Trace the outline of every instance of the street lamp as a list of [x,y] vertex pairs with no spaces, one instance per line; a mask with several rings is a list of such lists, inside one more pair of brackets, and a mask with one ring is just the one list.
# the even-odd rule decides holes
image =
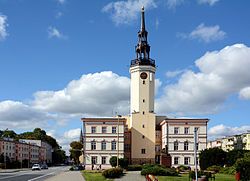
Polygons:
[[117,144],[118,142],[117,147],[117,168],[119,165],[119,118],[123,116],[120,115],[117,115],[118,119],[117,124],[118,125],[117,128]]

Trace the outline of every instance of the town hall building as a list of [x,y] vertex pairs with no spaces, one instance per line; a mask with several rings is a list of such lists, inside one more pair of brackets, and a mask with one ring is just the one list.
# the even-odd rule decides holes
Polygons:
[[166,164],[164,160],[164,154],[168,159],[167,164],[176,167],[180,165],[185,165],[194,168],[194,147],[194,130],[197,130],[197,144],[196,146],[198,154],[201,150],[206,149],[207,141],[207,127],[208,119],[170,118],[166,116],[157,116],[154,109],[155,93],[155,84],[156,62],[150,58],[150,47],[148,43],[148,32],[146,31],[144,9],[142,7],[141,16],[141,27],[138,33],[138,42],[135,49],[136,54],[136,58],[132,60],[129,69],[131,77],[130,100],[130,115],[126,116],[117,115],[117,117],[109,118],[82,118],[83,126],[84,163],[87,169],[93,169],[98,168],[103,169],[110,168],[109,159],[113,156],[117,156],[120,158],[128,158],[130,164],[140,164],[151,163]]

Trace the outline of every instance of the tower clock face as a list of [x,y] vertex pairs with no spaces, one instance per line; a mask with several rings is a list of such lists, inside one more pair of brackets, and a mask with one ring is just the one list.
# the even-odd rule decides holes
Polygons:
[[147,79],[147,73],[143,72],[140,74],[141,79]]

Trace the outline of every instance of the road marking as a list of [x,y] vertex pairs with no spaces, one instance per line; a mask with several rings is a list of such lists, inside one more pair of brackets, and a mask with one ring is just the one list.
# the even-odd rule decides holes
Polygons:
[[18,177],[16,176],[26,175],[24,174],[17,174],[19,173],[12,175],[13,176],[1,177],[0,180],[2,180],[7,178]]
[[33,181],[44,177],[55,173],[56,172],[53,172],[49,173],[45,175],[40,176],[29,180],[27,181]]

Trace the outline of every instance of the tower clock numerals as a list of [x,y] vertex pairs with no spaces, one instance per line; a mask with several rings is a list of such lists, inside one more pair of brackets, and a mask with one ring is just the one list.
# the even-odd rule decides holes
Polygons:
[[140,74],[141,79],[147,79],[147,75],[148,77],[147,73],[143,72]]

